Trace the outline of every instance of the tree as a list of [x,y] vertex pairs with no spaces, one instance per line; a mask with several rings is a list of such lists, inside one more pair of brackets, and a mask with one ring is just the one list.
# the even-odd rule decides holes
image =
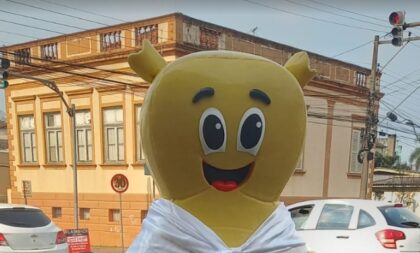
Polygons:
[[398,159],[398,157],[396,156],[385,156],[380,153],[381,152],[376,152],[375,157],[375,167],[381,167],[388,168],[392,168],[395,163]]
[[393,167],[394,169],[401,170],[409,170],[411,169],[409,165],[406,164],[408,163],[400,163],[398,160],[397,162]]
[[417,147],[411,154],[409,160],[409,162],[413,164],[414,161],[414,164],[417,170],[420,166],[420,147]]

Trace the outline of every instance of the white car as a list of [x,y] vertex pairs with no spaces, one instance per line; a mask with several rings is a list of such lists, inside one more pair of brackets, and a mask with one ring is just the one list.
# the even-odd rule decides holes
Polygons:
[[0,204],[0,253],[68,253],[68,246],[64,232],[58,227],[38,208],[29,206],[22,205]]
[[296,203],[287,207],[295,224],[298,233],[312,250],[317,253],[375,253],[420,252],[420,218],[412,212],[400,204],[395,204],[377,201],[353,199],[349,200],[343,199],[330,199],[328,200],[320,200],[308,201]]

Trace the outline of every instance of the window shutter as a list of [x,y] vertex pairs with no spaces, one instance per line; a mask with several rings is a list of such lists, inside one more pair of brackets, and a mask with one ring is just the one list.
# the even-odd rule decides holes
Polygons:
[[360,172],[361,170],[361,164],[358,162],[357,157],[359,151],[361,146],[360,139],[361,139],[360,136],[361,131],[359,130],[352,130],[351,147],[351,153],[350,168],[350,172]]

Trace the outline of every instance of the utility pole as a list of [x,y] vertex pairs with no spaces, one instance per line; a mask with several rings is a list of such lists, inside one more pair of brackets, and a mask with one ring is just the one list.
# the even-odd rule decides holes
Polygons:
[[371,87],[368,99],[367,118],[365,126],[364,139],[364,147],[368,153],[364,155],[363,163],[363,167],[361,177],[360,198],[364,199],[369,197],[368,188],[368,182],[370,166],[370,161],[372,157],[370,150],[375,138],[371,138],[373,137],[372,129],[375,124],[375,109],[376,94],[377,68],[379,41],[379,37],[377,34],[374,38],[373,56],[372,60],[371,77]]
[[72,142],[73,150],[73,172],[74,194],[74,221],[76,229],[79,229],[78,198],[78,189],[77,166],[77,145],[76,122],[76,111],[74,103],[70,106],[65,99],[62,91],[60,91],[54,81],[38,78],[14,72],[10,72],[10,75],[27,79],[38,81],[52,90],[58,95],[64,104],[67,110],[68,115],[71,119]]
[[[380,41],[378,34],[374,38],[373,55],[372,59],[371,78],[371,86],[369,92],[367,112],[364,135],[363,136],[363,147],[358,154],[358,161],[363,164],[361,175],[360,198],[365,199],[370,198],[369,186],[369,179],[370,161],[374,159],[374,155],[371,151],[375,144],[376,136],[377,115],[375,113],[375,107],[377,96],[376,87],[377,83],[378,51],[380,44],[391,44],[395,46],[402,46],[403,42],[406,42],[420,40],[420,36],[403,38],[403,31],[407,28],[420,26],[420,22],[405,23],[405,11],[398,11],[390,13],[389,20],[390,24],[394,27],[390,32],[393,36],[393,40],[386,40]],[[365,153],[362,160],[361,155],[364,151]]]

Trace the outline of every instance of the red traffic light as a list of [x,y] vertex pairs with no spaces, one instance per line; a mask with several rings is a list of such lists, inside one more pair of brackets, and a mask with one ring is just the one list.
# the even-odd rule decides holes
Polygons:
[[399,11],[395,12],[392,12],[389,17],[389,21],[391,25],[396,26],[400,26],[404,25],[405,21],[405,11]]

